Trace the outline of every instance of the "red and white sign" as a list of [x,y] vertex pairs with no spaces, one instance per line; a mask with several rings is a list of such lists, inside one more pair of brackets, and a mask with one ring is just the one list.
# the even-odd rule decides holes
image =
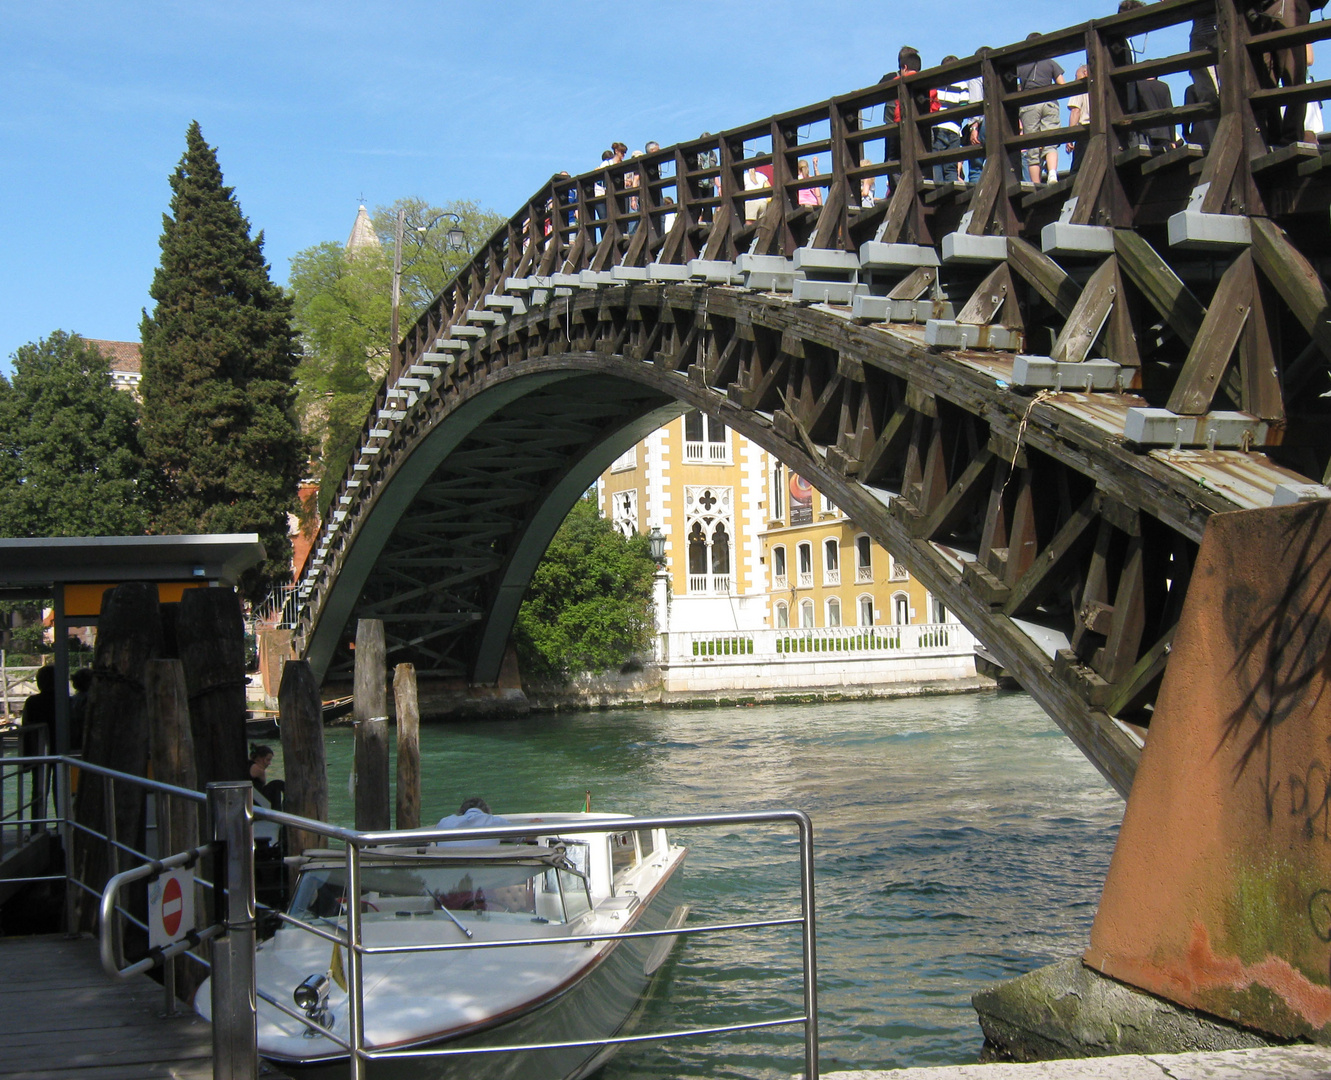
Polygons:
[[181,869],[165,872],[150,884],[148,889],[149,935],[149,947],[163,947],[184,938],[194,927],[194,879],[192,870]]

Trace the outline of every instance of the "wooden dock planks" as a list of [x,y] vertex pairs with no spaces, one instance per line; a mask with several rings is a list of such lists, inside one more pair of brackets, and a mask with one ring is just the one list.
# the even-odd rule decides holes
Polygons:
[[[211,1027],[191,1012],[171,1019],[163,1016],[163,992],[160,986],[143,975],[122,983],[111,979],[101,969],[95,940],[54,935],[0,939],[0,1078],[7,1080],[212,1080]],[[260,1075],[276,1079],[283,1075],[263,1064]]]

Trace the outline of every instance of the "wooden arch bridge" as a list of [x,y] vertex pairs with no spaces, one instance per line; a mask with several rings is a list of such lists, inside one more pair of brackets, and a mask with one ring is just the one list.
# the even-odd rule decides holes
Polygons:
[[[1207,520],[1219,513],[1325,497],[1331,451],[1331,298],[1321,272],[1331,251],[1331,153],[1316,143],[1271,144],[1281,112],[1331,94],[1331,82],[1278,86],[1270,62],[1331,35],[1331,22],[1283,27],[1251,20],[1241,0],[1165,0],[574,177],[556,176],[498,231],[404,336],[297,593],[295,645],[321,676],[348,664],[345,640],[353,616],[383,619],[393,661],[413,661],[421,675],[494,682],[524,588],[560,521],[593,479],[646,432],[690,407],[718,417],[807,477],[910,568],[1024,685],[1121,793],[1130,787]],[[1074,141],[1082,144],[1077,172],[1052,184],[1025,183],[1019,151]],[[1021,135],[1023,108],[1088,93],[1090,125]],[[1143,81],[1192,74],[1213,91],[1173,110],[1135,111]],[[1215,12],[1219,32],[1170,57],[1135,58],[1126,40],[1172,27],[1178,40]],[[1089,79],[1020,90],[1017,66],[1052,56],[1074,71],[1084,53]],[[928,112],[929,89],[978,78],[984,100]],[[935,125],[982,121],[983,144],[933,152]],[[1209,139],[1170,146],[1141,134],[1181,122]],[[935,166],[982,160],[977,183],[935,180]],[[745,190],[745,171],[770,165],[771,191]],[[891,183],[891,198],[863,205],[864,179]],[[799,180],[797,160],[830,157],[831,171]],[[801,189],[818,189],[821,206],[802,205]]]

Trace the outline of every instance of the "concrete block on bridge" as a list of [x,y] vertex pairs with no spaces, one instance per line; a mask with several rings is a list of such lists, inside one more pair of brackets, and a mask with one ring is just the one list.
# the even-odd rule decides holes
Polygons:
[[1123,370],[1121,365],[1102,359],[1094,359],[1073,363],[1056,361],[1048,357],[1019,355],[1015,358],[1011,380],[1012,385],[1023,388],[1083,391],[1111,391],[1119,389]]
[[944,235],[941,246],[943,263],[970,263],[979,264],[1003,262],[1007,257],[1007,238],[1003,236],[975,235],[959,231]]
[[655,262],[649,264],[647,269],[650,280],[662,282],[681,281],[688,281],[692,275],[687,265],[667,264]]
[[725,285],[743,283],[743,276],[737,269],[735,264],[729,261],[695,259],[688,262],[689,277],[694,280],[702,280],[709,284],[720,284]]
[[932,320],[950,320],[955,314],[955,307],[950,301],[924,300],[894,300],[889,297],[868,295],[855,295],[852,301],[852,318],[867,322],[911,322],[926,323]]
[[1044,253],[1053,257],[1091,257],[1098,258],[1115,252],[1113,230],[1107,227],[1072,223],[1064,221],[1057,221],[1045,225],[1041,232],[1041,248]]
[[938,252],[931,246],[870,241],[862,245],[859,252],[859,267],[864,270],[908,272],[920,268],[937,268],[940,263]]
[[736,267],[746,287],[759,291],[782,292],[793,292],[796,276],[793,261],[781,256],[741,254],[736,261]]
[[518,316],[526,313],[526,305],[520,297],[497,294],[487,294],[484,300],[485,307],[495,310],[504,312],[509,316]]
[[1235,449],[1265,445],[1269,429],[1267,424],[1243,412],[1212,412],[1197,416],[1180,415],[1163,408],[1129,408],[1125,421],[1124,438],[1141,446],[1166,446],[1174,448],[1204,446],[1210,449]]
[[1014,350],[1021,348],[1023,335],[1018,331],[995,324],[975,324],[961,323],[951,320],[931,320],[926,323],[926,344],[932,348],[951,349]]
[[1273,496],[1272,505],[1276,507],[1316,501],[1331,500],[1331,487],[1317,484],[1281,484],[1276,486]]
[[617,283],[640,282],[645,282],[649,280],[648,268],[643,267],[614,266],[611,270],[612,280]]

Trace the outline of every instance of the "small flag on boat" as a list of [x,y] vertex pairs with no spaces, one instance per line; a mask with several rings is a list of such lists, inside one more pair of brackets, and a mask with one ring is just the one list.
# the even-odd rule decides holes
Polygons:
[[347,985],[340,946],[334,943],[329,973],[332,980],[344,993],[347,989]]
[[591,813],[591,793],[589,788],[585,792],[585,813]]

